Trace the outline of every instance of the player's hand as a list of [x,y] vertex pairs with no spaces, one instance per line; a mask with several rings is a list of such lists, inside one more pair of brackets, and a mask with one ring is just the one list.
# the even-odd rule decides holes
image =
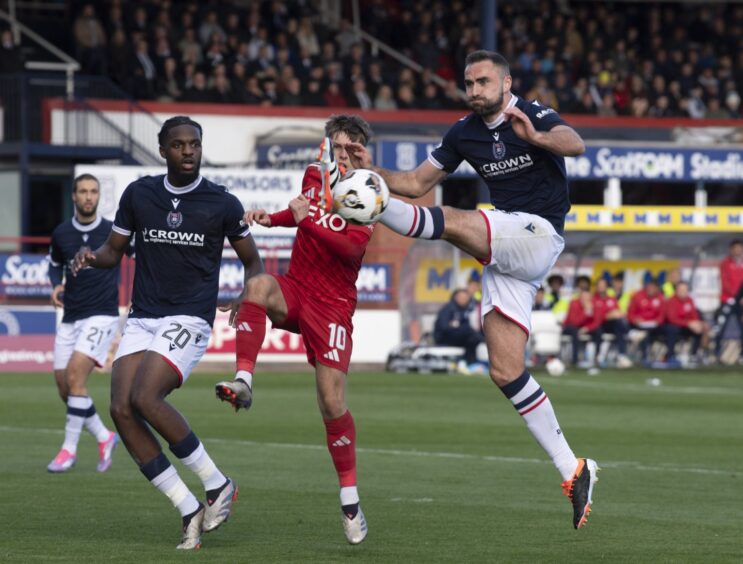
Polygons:
[[229,322],[229,326],[235,327],[235,319],[239,310],[244,297],[243,293],[237,298],[230,302],[226,304],[218,306],[218,309],[223,312],[230,311]]
[[350,142],[344,146],[352,166],[355,169],[370,169],[373,165],[371,154],[365,146],[359,143],[354,142]]
[[243,217],[243,221],[248,225],[253,225],[253,223],[266,227],[271,227],[271,222],[270,215],[263,209],[247,210]]
[[289,210],[291,211],[296,224],[298,224],[309,215],[309,201],[302,193],[299,196],[291,200],[288,205]]
[[52,292],[51,297],[51,303],[56,307],[64,307],[63,298],[62,300],[61,295],[64,291],[64,285],[60,284],[60,285],[55,286]]
[[95,253],[88,247],[82,247],[78,252],[73,259],[71,269],[73,276],[75,276],[83,269],[89,266],[96,258]]
[[530,119],[516,106],[504,109],[503,113],[506,119],[510,120],[514,133],[520,138],[534,144],[538,144],[536,141],[539,135]]

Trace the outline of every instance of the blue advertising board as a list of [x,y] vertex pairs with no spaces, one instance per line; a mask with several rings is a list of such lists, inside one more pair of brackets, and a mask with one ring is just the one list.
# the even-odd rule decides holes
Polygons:
[[[598,180],[612,178],[631,180],[690,182],[704,181],[722,183],[743,183],[743,151],[732,149],[696,149],[654,146],[626,146],[589,144],[584,155],[566,158],[566,168],[570,179]],[[415,169],[437,145],[437,142],[414,141],[380,141],[377,145],[380,166],[394,170],[407,171]],[[476,171],[464,162],[454,174],[475,177]]]
[[49,263],[44,255],[24,254],[0,254],[0,296],[25,297],[49,297],[51,293],[51,287],[48,274]]

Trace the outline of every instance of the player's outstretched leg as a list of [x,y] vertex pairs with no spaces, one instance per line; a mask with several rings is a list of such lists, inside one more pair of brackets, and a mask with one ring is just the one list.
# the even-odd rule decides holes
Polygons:
[[155,458],[140,466],[140,470],[145,476],[156,488],[167,496],[182,516],[182,528],[183,532],[181,542],[176,548],[188,550],[201,548],[201,534],[205,513],[205,508],[196,498],[181,479],[175,469],[164,454],[160,453]]
[[194,433],[190,432],[180,443],[170,445],[170,450],[180,459],[182,463],[194,472],[202,481],[206,494],[206,507],[203,519],[202,529],[205,533],[216,529],[229,518],[233,502],[237,499],[238,489],[234,481],[225,476],[217,467],[206,451],[203,445]]
[[391,197],[387,208],[380,218],[380,222],[399,234],[408,237],[428,239],[440,239],[444,231],[445,222],[442,207],[425,207],[412,204]]
[[254,302],[246,301],[242,303],[235,319],[236,333],[236,359],[237,369],[235,379],[231,381],[223,381],[216,384],[215,389],[216,396],[223,401],[228,401],[236,410],[243,409],[249,409],[252,404],[252,377],[257,357],[265,336],[266,328],[266,308]]
[[355,446],[356,440],[355,424],[350,411],[346,411],[343,415],[335,419],[325,419],[327,445],[339,479],[342,520],[345,536],[350,544],[359,544],[367,537],[368,528],[361,506],[357,487]]

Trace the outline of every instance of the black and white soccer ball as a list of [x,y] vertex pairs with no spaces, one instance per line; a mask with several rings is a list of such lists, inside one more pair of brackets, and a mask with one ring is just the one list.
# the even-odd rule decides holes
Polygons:
[[363,225],[368,225],[376,222],[387,207],[390,195],[389,189],[383,178],[376,172],[365,169],[358,169],[347,172],[333,188],[333,206],[336,213],[351,223]]

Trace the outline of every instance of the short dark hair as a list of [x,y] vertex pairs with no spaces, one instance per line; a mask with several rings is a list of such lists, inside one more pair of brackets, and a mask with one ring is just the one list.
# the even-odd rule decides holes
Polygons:
[[559,274],[551,274],[547,279],[547,284],[550,285],[554,282],[558,282],[562,285],[564,285],[565,281],[563,276]]
[[731,241],[729,246],[732,247],[736,245],[743,245],[743,240],[739,239],[736,239]]
[[87,173],[83,173],[74,178],[72,186],[72,193],[76,193],[78,185],[81,181],[90,180],[94,181],[100,188],[100,183],[98,179],[94,175]]
[[160,131],[158,134],[158,141],[161,147],[165,145],[170,130],[176,127],[184,125],[189,125],[195,127],[199,132],[200,137],[203,139],[203,131],[201,125],[187,116],[175,116],[170,118],[164,122]]
[[475,63],[485,61],[489,61],[502,70],[503,76],[510,75],[510,66],[506,58],[497,52],[485,50],[477,50],[467,55],[465,59],[465,67]]
[[345,133],[352,141],[357,142],[365,146],[367,145],[372,135],[372,131],[370,125],[362,118],[356,115],[346,114],[331,115],[325,125],[325,136],[332,137],[339,133]]

